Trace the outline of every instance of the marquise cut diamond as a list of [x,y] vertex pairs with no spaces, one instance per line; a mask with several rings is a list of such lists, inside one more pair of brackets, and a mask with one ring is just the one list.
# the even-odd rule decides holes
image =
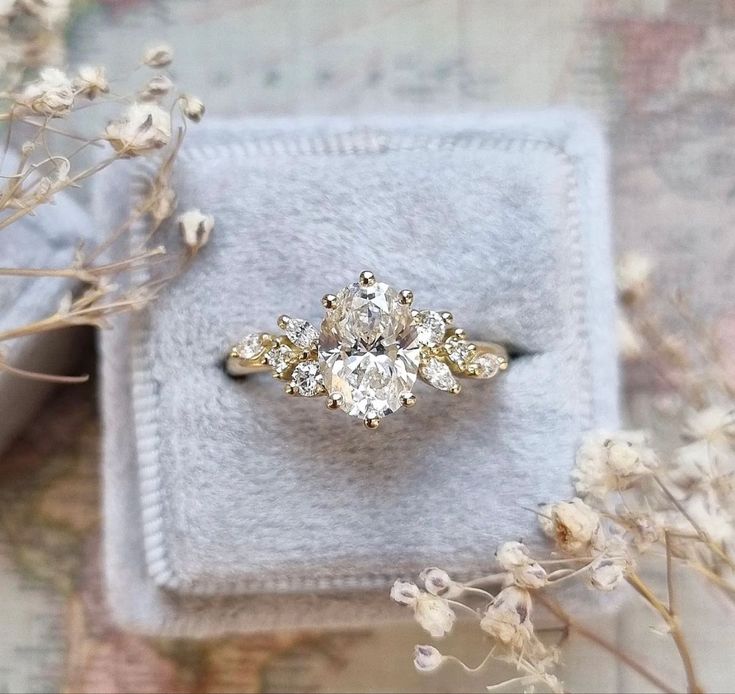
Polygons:
[[305,320],[289,318],[285,326],[285,332],[290,341],[296,346],[304,350],[309,350],[316,347],[319,335],[315,327]]

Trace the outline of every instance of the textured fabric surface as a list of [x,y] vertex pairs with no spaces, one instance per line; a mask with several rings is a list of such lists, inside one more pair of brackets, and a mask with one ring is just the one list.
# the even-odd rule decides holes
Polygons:
[[[41,206],[35,214],[20,219],[0,233],[0,265],[15,268],[57,268],[66,267],[73,262],[75,251],[80,241],[91,238],[92,230],[90,216],[67,195],[62,193],[56,196],[53,206]],[[46,317],[55,311],[64,295],[72,287],[70,282],[59,278],[39,277],[3,277],[0,283],[0,331],[16,328]],[[64,374],[77,359],[76,348],[80,343],[80,330],[69,330],[32,336],[3,343],[4,356],[11,365],[28,370],[58,374]],[[48,383],[21,378],[0,370],[0,453],[37,410],[50,388]],[[8,154],[1,174],[15,170],[16,159]]]
[[[113,604],[122,620],[141,629],[185,633],[372,620],[384,613],[384,592],[356,603],[349,592],[361,587],[383,590],[392,579],[438,562],[457,574],[486,569],[497,542],[510,537],[534,538],[535,518],[521,508],[569,495],[568,471],[579,433],[590,426],[615,425],[617,386],[612,333],[613,309],[603,147],[595,129],[577,115],[562,112],[479,120],[374,121],[359,125],[341,122],[217,124],[197,133],[179,166],[179,205],[201,207],[217,217],[216,235],[195,266],[150,311],[103,338],[108,580]],[[526,354],[493,383],[469,383],[457,400],[418,385],[418,407],[385,420],[379,432],[368,432],[344,415],[326,412],[322,400],[288,399],[269,378],[232,382],[220,370],[225,347],[247,330],[271,327],[280,312],[319,321],[319,297],[353,280],[362,268],[373,268],[382,280],[415,290],[416,306],[451,310],[472,336],[508,341]]]

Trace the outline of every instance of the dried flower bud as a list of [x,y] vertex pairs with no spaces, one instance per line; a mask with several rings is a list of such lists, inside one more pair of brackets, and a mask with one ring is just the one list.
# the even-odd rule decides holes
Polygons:
[[146,50],[143,57],[143,63],[149,67],[156,68],[162,68],[167,66],[173,61],[173,50],[168,44],[160,44]]
[[210,215],[204,215],[199,209],[193,209],[184,213],[178,217],[178,224],[184,241],[191,251],[196,252],[202,248],[207,244],[212,231],[214,227],[214,218]]
[[600,515],[580,499],[576,498],[571,501],[553,504],[542,508],[539,520],[542,530],[553,540],[562,551],[573,555],[585,552],[599,543],[601,534]]
[[602,554],[594,559],[590,566],[589,580],[592,587],[602,591],[611,591],[618,587],[625,579],[625,574],[628,567],[628,562],[624,556],[609,556]]
[[205,104],[199,99],[190,95],[181,95],[181,105],[182,111],[186,118],[196,123],[200,122],[205,112]]
[[650,276],[652,268],[652,263],[647,257],[631,252],[624,256],[617,265],[617,283],[620,296],[624,303],[631,304],[639,301],[647,295],[650,289]]
[[145,100],[155,99],[164,96],[170,92],[174,85],[173,81],[167,75],[156,75],[149,80],[146,86],[139,96]]
[[40,71],[39,79],[27,85],[22,93],[16,99],[17,103],[38,114],[54,118],[66,116],[71,110],[74,102],[74,93],[71,82],[64,72],[56,68],[47,67]]
[[149,212],[154,221],[159,223],[171,216],[173,214],[176,204],[176,195],[174,190],[170,187],[166,186],[155,193]]
[[28,156],[35,150],[36,144],[32,141],[25,141],[21,147],[21,151],[24,156]]
[[509,573],[515,585],[526,588],[541,588],[548,582],[546,570],[532,558],[528,549],[523,543],[513,541],[501,544],[496,551],[496,558],[501,567]]
[[434,567],[428,568],[421,572],[420,577],[424,584],[426,591],[433,595],[442,596],[448,593],[455,584],[444,570]]
[[533,637],[533,625],[531,621],[532,601],[528,591],[515,586],[509,586],[502,590],[488,607],[480,623],[481,629],[500,642],[517,650],[523,650]]
[[435,638],[440,638],[452,629],[456,616],[445,599],[420,590],[414,583],[405,581],[397,580],[392,587],[390,595],[391,599],[400,604],[413,608],[416,621]]
[[430,672],[435,670],[443,664],[444,657],[435,647],[428,645],[416,645],[414,651],[414,667],[420,672]]
[[115,150],[124,156],[136,156],[148,153],[164,146],[169,142],[171,135],[171,123],[169,113],[155,104],[149,103],[134,103],[128,109],[121,120],[114,121],[107,126],[105,136]]
[[73,80],[73,86],[77,93],[91,100],[102,94],[109,92],[109,84],[106,78],[105,68],[97,66],[83,66],[79,68],[77,77]]
[[572,475],[577,493],[583,498],[603,499],[609,492],[626,490],[641,478],[651,475],[658,466],[657,456],[647,444],[646,436],[643,432],[630,431],[617,433],[593,432],[587,434],[577,452],[575,466]]
[[391,588],[390,597],[391,599],[399,604],[407,606],[414,606],[421,592],[417,585],[412,582],[406,581],[396,580]]

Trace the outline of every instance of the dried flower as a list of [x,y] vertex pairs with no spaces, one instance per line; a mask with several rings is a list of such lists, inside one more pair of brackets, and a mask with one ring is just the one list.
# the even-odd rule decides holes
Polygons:
[[149,67],[156,68],[162,68],[167,66],[173,61],[173,50],[168,44],[160,44],[146,50],[143,57],[143,63]]
[[414,651],[414,667],[420,672],[430,672],[435,670],[443,664],[444,657],[436,648],[430,645],[416,645]]
[[447,597],[458,595],[462,592],[462,587],[451,579],[447,572],[438,568],[432,567],[422,571],[420,575],[420,579],[424,584],[426,591],[433,595]]
[[173,89],[174,85],[173,81],[166,75],[156,75],[149,80],[146,86],[140,95],[141,99],[155,99],[166,95]]
[[19,104],[38,114],[54,118],[66,116],[71,110],[74,100],[74,93],[71,81],[64,72],[56,68],[48,67],[40,71],[39,79],[27,85],[23,92],[16,99]]
[[515,585],[525,588],[537,589],[543,586],[548,582],[547,573],[543,567],[531,557],[529,550],[523,543],[511,541],[501,544],[496,551],[496,557],[498,562],[503,569],[509,572]]
[[439,638],[450,632],[454,624],[456,616],[446,599],[420,590],[416,585],[410,582],[397,580],[391,590],[391,599],[400,604],[413,608],[416,621],[435,638]]
[[199,209],[192,209],[179,216],[177,221],[184,241],[191,251],[196,253],[208,243],[211,233],[214,227],[214,218],[210,215],[204,215]]
[[692,440],[703,440],[716,445],[729,446],[735,439],[735,408],[715,405],[691,413],[686,421],[685,434]]
[[623,358],[628,361],[633,361],[639,359],[643,353],[643,345],[640,337],[633,327],[629,320],[623,315],[619,315],[617,319],[617,328],[618,344],[620,352]]
[[182,111],[188,119],[194,122],[200,122],[205,112],[205,104],[199,99],[190,95],[182,95],[180,99]]
[[606,432],[591,432],[586,435],[576,455],[576,464],[572,474],[576,490],[580,497],[602,499],[610,492],[625,490],[641,477],[649,475],[658,467],[658,461],[654,452],[647,444],[646,436],[643,432],[630,431],[611,434]]
[[102,94],[109,93],[109,84],[106,77],[106,73],[104,67],[94,66],[83,66],[79,68],[77,77],[73,80],[73,86],[77,93],[91,100]]
[[505,645],[519,651],[523,650],[531,641],[533,637],[533,625],[531,621],[532,600],[529,591],[515,586],[509,586],[502,590],[488,607],[480,623],[481,629]]
[[624,303],[631,304],[639,301],[647,295],[650,289],[650,277],[652,269],[652,264],[648,257],[632,252],[625,255],[619,262],[617,268],[617,283],[620,296]]
[[622,555],[612,556],[605,554],[601,554],[593,560],[590,566],[589,580],[592,587],[602,591],[611,591],[618,587],[625,579],[625,575],[629,565],[626,557]]
[[601,539],[600,515],[579,498],[575,498],[568,502],[562,502],[546,506],[541,509],[539,520],[542,529],[548,537],[554,540],[559,548],[565,552],[573,555],[582,553],[599,544]]
[[171,135],[171,123],[169,113],[154,103],[135,103],[130,106],[121,120],[114,121],[107,126],[105,136],[116,151],[126,156],[135,156],[148,153],[164,146],[169,142]]
[[[69,0],[15,0],[15,6],[20,11],[36,17],[42,24],[48,28],[53,28],[63,23],[68,18],[70,2]],[[10,7],[14,4],[13,2],[9,2]],[[4,13],[0,8],[0,15]]]

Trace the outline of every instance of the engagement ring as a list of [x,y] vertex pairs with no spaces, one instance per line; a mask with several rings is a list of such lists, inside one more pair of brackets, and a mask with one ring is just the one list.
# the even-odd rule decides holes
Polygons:
[[269,370],[275,378],[288,382],[284,389],[288,394],[305,397],[326,396],[327,407],[362,419],[367,428],[376,429],[383,417],[416,403],[413,388],[418,378],[436,389],[456,395],[462,389],[458,378],[489,379],[508,367],[508,352],[497,343],[470,341],[463,330],[453,327],[452,313],[412,309],[413,293],[409,290],[399,291],[377,280],[372,272],[363,271],[358,282],[343,288],[337,295],[328,294],[321,299],[326,312],[319,331],[307,321],[283,315],[276,322],[284,334],[278,335],[262,332],[250,333],[232,348],[226,361],[226,371],[235,378]]

